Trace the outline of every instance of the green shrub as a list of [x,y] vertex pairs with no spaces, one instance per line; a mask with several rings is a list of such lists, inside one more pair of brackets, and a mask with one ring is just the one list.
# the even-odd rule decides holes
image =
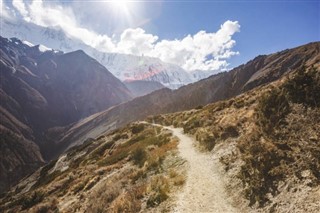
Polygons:
[[42,202],[42,201],[44,197],[44,193],[40,191],[36,191],[29,197],[25,196],[20,199],[20,203],[22,206],[22,210],[28,209],[37,204],[41,202]]
[[117,141],[121,139],[128,139],[128,135],[125,133],[123,134],[119,133],[117,134],[113,137],[113,141]]
[[199,141],[201,146],[203,146],[206,150],[211,151],[214,147],[216,143],[216,138],[214,136],[207,133],[202,133],[204,134]]
[[102,145],[95,150],[90,154],[90,159],[96,159],[102,156],[104,153],[106,149],[110,149],[114,144],[115,143],[112,139],[112,141],[107,142]]
[[273,130],[273,128],[277,126],[283,122],[286,115],[290,112],[290,108],[289,103],[284,91],[279,89],[280,88],[274,88],[261,97],[259,101],[256,109],[257,121],[258,124],[264,132],[268,133]]
[[130,146],[136,143],[144,140],[145,138],[146,140],[147,134],[141,134],[136,136],[135,136],[128,141],[124,144],[121,146],[125,147]]
[[151,189],[151,193],[147,201],[147,206],[148,208],[157,206],[158,205],[162,202],[166,200],[168,198],[168,194],[170,190],[169,183],[168,179],[166,177],[162,176],[157,176],[153,178],[152,179],[149,186]]
[[131,129],[132,134],[137,134],[143,131],[144,129],[144,124],[136,124],[138,125],[134,125]]
[[[40,171],[40,176],[36,183],[32,186],[32,189],[35,189],[39,187],[47,184],[51,182],[56,178],[61,175],[61,171],[55,171],[50,174],[49,174],[46,172],[41,173]],[[43,169],[45,169],[44,167]]]
[[96,186],[96,184],[100,179],[99,175],[98,177],[95,178],[88,183],[86,185],[84,189],[85,191],[90,190],[95,184]]
[[147,156],[147,154],[143,148],[139,147],[137,149],[133,151],[132,157],[134,164],[140,166],[141,168],[146,160]]
[[238,137],[239,135],[239,134],[236,127],[234,126],[229,126],[225,128],[224,127],[224,132],[222,133],[220,137],[221,137],[222,140],[225,140],[230,137],[235,138],[233,137]]
[[128,151],[127,150],[120,152],[116,152],[99,162],[98,163],[99,166],[106,166],[114,164],[124,159],[128,156]]
[[105,138],[107,136],[104,135],[99,136],[96,140],[101,140]]
[[197,128],[201,126],[201,122],[199,121],[197,117],[193,117],[184,124],[183,125],[183,129],[185,133],[190,133],[191,131],[192,130]]
[[150,196],[147,201],[147,207],[150,208],[157,206],[168,198],[168,197],[167,193],[163,190],[158,190],[160,191],[151,195]]
[[315,69],[317,68],[312,67],[311,69],[307,71],[305,67],[300,68],[293,77],[288,79],[285,83],[284,86],[288,94],[289,99],[293,102],[296,103],[301,103],[305,105],[306,106],[319,107],[320,105],[320,72]]
[[245,191],[245,195],[250,201],[249,206],[253,205],[257,202],[262,207],[268,200],[267,194],[271,192],[274,196],[277,191],[277,186],[276,182],[280,181],[283,177],[283,173],[278,173],[278,174],[271,172],[280,165],[284,158],[277,148],[269,146],[268,143],[263,143],[258,139],[250,138],[252,139],[250,143],[247,143],[246,149],[249,151],[243,155],[245,164],[241,167],[240,178],[243,182],[246,187]]
[[75,186],[73,190],[74,194],[76,194],[83,190],[86,185],[87,181],[87,180],[83,182],[82,182]]

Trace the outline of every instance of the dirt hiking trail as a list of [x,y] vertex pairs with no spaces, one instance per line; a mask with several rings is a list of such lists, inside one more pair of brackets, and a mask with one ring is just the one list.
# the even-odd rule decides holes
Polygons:
[[188,163],[186,183],[181,192],[177,197],[177,204],[173,212],[190,213],[198,212],[215,213],[229,213],[238,212],[230,203],[225,191],[222,176],[219,171],[221,171],[221,167],[216,159],[213,159],[211,155],[199,152],[193,145],[194,139],[184,134],[183,135],[183,128],[163,127],[172,131],[173,135],[179,139],[178,149],[182,158],[184,158]]

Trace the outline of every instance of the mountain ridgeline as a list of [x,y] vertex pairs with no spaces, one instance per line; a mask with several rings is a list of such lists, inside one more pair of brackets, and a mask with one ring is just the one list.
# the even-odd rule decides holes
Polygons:
[[154,91],[164,88],[165,88],[162,84],[156,81],[148,81],[136,80],[138,81],[134,81],[124,82],[127,87],[132,93],[135,97],[143,96],[153,92]]
[[61,138],[60,143],[67,144],[78,144],[89,138],[94,138],[101,134],[123,126],[130,122],[143,119],[151,115],[181,111],[203,106],[210,103],[215,102],[236,96],[244,92],[265,84],[272,82],[302,66],[310,67],[313,66],[319,66],[320,58],[320,43],[316,42],[268,55],[259,56],[245,64],[238,67],[230,71],[217,74],[201,81],[184,86],[177,90],[163,89],[154,92],[145,96],[136,98],[133,100],[108,109],[76,124],[68,129]]
[[166,63],[157,58],[117,53],[113,53],[100,51],[86,44],[81,40],[74,38],[70,38],[62,29],[56,28],[49,28],[36,25],[30,22],[14,20],[9,20],[4,18],[0,20],[2,28],[1,34],[5,37],[15,37],[37,44],[41,44],[51,48],[61,50],[65,52],[71,52],[80,49],[86,52],[90,56],[94,58],[111,72],[115,76],[122,81],[145,81],[158,82],[167,87],[172,89],[176,89],[182,86],[199,80],[208,76],[217,71],[206,71],[192,75],[178,65]]
[[48,160],[58,154],[56,141],[50,137],[52,131],[63,132],[64,127],[97,112],[132,99],[132,94],[123,83],[115,77],[104,67],[95,60],[87,55],[81,50],[64,54],[62,52],[44,49],[39,45],[31,47],[17,39],[7,39],[0,36],[0,59],[1,85],[0,89],[1,105],[0,109],[1,115],[0,131],[2,141],[0,151],[1,155],[0,168],[0,191],[2,191],[17,180],[40,166],[43,162],[42,156]]

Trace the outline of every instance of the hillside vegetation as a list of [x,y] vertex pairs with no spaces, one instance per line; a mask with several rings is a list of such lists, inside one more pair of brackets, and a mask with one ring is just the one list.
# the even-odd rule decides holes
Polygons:
[[162,211],[170,207],[170,195],[184,183],[183,170],[176,170],[174,165],[183,163],[182,159],[175,157],[177,141],[168,130],[146,124],[134,123],[122,129],[107,135],[102,135],[96,139],[89,140],[80,146],[76,147],[40,169],[31,176],[25,179],[4,197],[0,201],[0,211],[17,212],[128,212],[150,211],[155,208]]
[[[177,113],[150,117],[149,120],[153,122],[183,127],[184,131],[194,136],[197,140],[202,150],[220,153],[220,162],[224,164],[226,173],[229,177],[229,190],[247,199],[241,201],[237,196],[234,202],[244,206],[248,205],[262,211],[281,212],[285,210],[313,212],[320,208],[318,197],[320,190],[320,131],[320,71],[314,67],[307,69],[303,67],[294,72],[273,83],[251,91],[232,99],[203,107],[200,106],[193,110]],[[241,194],[236,190],[240,188]]]
[[57,139],[60,144],[75,144],[80,143],[88,137],[97,137],[104,132],[120,128],[129,123],[139,120],[143,120],[152,115],[177,112],[192,109],[200,105],[205,105],[224,100],[229,99],[255,88],[275,81],[296,70],[304,64],[308,67],[314,64],[319,64],[320,60],[320,42],[315,42],[267,55],[261,55],[227,72],[222,72],[197,82],[182,87],[176,90],[170,90],[166,88],[159,90],[145,96],[136,98],[132,100],[108,109],[86,119],[68,127],[63,133],[61,139]]

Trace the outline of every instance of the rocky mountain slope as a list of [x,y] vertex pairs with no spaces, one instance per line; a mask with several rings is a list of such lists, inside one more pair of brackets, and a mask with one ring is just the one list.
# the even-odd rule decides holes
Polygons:
[[165,88],[162,84],[156,81],[147,81],[137,80],[139,81],[134,81],[124,82],[124,83],[126,86],[131,92],[135,97],[143,96],[153,92],[160,89]]
[[[109,212],[136,212],[152,209],[165,201],[172,200],[168,197],[173,191],[178,189],[184,182],[182,171],[174,169],[174,165],[183,163],[182,159],[175,157],[176,153],[177,140],[171,135],[170,131],[150,125],[134,123],[118,131],[98,138],[73,149],[63,155],[57,160],[51,162],[28,178],[24,179],[14,191],[7,194],[0,202],[0,212],[9,210],[23,212],[53,211],[72,212],[104,212],[107,208]],[[165,205],[161,209],[169,208]]]
[[245,64],[238,67],[228,72],[220,73],[195,83],[182,87],[177,90],[163,89],[142,97],[139,97],[129,102],[121,104],[83,120],[68,129],[66,133],[60,139],[61,143],[78,144],[91,137],[93,138],[103,133],[122,126],[130,122],[145,118],[150,115],[173,112],[190,109],[203,105],[236,96],[244,92],[254,88],[271,82],[278,79],[282,76],[293,71],[302,66],[310,67],[312,65],[319,66],[320,58],[320,42],[312,43],[288,50],[283,51],[269,55],[259,56]]
[[[219,180],[227,180],[219,186],[228,200],[227,209],[237,212],[317,212],[320,207],[319,199],[320,185],[320,152],[319,148],[320,108],[320,68],[318,63],[313,66],[294,69],[271,83],[257,87],[236,97],[187,111],[148,117],[149,123],[132,123],[111,133],[102,135],[68,151],[21,182],[0,200],[1,211],[35,212],[41,211],[116,212],[173,212],[181,207],[179,202],[184,202],[179,194],[184,191],[189,179],[211,176],[199,172],[187,173],[191,165],[186,156],[176,154],[178,141],[175,135],[181,140],[184,136],[180,131],[173,134],[168,129],[150,124],[154,122],[165,126],[170,125],[183,128],[184,133],[193,136],[199,149],[206,153],[206,157],[198,157],[194,159],[205,159],[207,168],[211,162],[224,170],[216,169],[212,176],[220,176]],[[200,204],[206,202],[200,197],[194,197],[195,206],[199,204],[204,211],[209,210]],[[191,140],[182,146],[191,148]],[[220,202],[213,196],[211,202]],[[202,184],[201,180],[193,183]],[[209,174],[210,168],[205,170]]]
[[236,205],[244,209],[250,206],[253,212],[318,212],[320,205],[318,197],[320,192],[320,134],[318,130],[320,126],[319,114],[320,110],[320,69],[319,65],[309,68],[303,67],[270,84],[253,90],[231,99],[207,106],[201,109],[166,115],[159,115],[148,120],[165,125],[172,125],[183,128],[185,133],[193,135],[199,143],[200,148],[218,156],[219,161],[223,164],[227,178],[227,188],[234,199]]
[[102,52],[95,49],[79,40],[69,38],[61,29],[47,28],[23,21],[19,21],[7,20],[4,18],[0,20],[2,28],[1,35],[8,38],[15,37],[37,44],[39,43],[51,48],[60,50],[67,52],[75,51],[80,49],[103,65],[114,75],[122,81],[129,81],[139,80],[154,81],[158,82],[171,89],[176,89],[182,86],[199,80],[210,75],[211,71],[205,72],[207,75],[193,75],[176,65],[166,63],[158,59],[144,56],[138,56],[123,54]]
[[[71,52],[66,54],[56,51],[48,50],[42,46],[30,46],[17,39],[8,39],[0,37],[1,50],[0,48],[1,84],[0,92],[1,102],[1,138],[3,142],[1,146],[1,176],[8,176],[0,178],[1,186],[0,191],[8,187],[11,183],[37,167],[43,162],[41,155],[48,159],[55,155],[58,149],[54,136],[55,132],[60,132],[68,125],[92,114],[129,100],[132,96],[130,92],[122,82],[116,78],[104,67],[95,60],[91,58],[82,51]],[[40,154],[38,146],[42,149]]]

